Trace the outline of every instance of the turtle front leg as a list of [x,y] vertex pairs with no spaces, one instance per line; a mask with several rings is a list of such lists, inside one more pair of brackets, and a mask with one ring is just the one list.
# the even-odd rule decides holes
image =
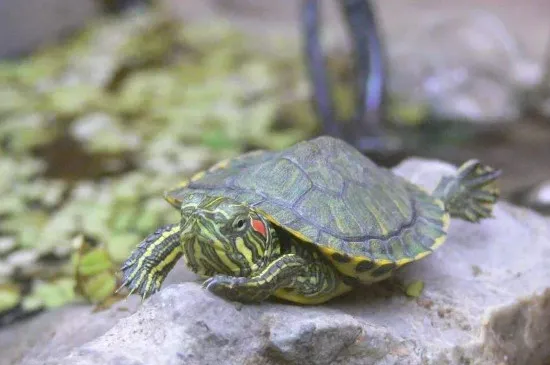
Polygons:
[[235,277],[224,275],[217,275],[210,278],[204,282],[203,287],[220,296],[230,300],[245,302],[258,302],[267,299],[270,295],[274,294],[277,289],[290,286],[295,282],[297,278],[306,274],[307,262],[300,256],[293,254],[288,254],[279,257],[267,265],[258,275],[250,277]]
[[305,304],[318,304],[326,301],[351,289],[341,281],[339,275],[332,267],[321,261],[310,262],[295,254],[285,254],[271,262],[260,272],[256,275],[251,277],[234,277],[223,275],[217,275],[206,280],[203,286],[215,294],[230,300],[242,302],[260,302],[273,295],[293,302]]

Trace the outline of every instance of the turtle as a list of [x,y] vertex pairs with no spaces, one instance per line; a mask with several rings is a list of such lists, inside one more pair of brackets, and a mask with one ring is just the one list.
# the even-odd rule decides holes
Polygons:
[[429,255],[445,241],[451,217],[474,223],[493,216],[493,208],[499,196],[497,181],[501,172],[472,158],[459,167],[456,174],[443,177],[431,193],[384,167],[380,167],[348,143],[338,138],[324,135],[299,142],[284,150],[255,150],[218,163],[165,192],[163,197],[180,212],[181,221],[163,226],[145,238],[135,249],[121,267],[123,287],[145,299],[159,290],[168,273],[182,256],[187,267],[203,280],[203,287],[218,296],[230,301],[256,303],[272,298],[305,305],[321,304],[361,286],[386,279],[402,266],[419,260]]

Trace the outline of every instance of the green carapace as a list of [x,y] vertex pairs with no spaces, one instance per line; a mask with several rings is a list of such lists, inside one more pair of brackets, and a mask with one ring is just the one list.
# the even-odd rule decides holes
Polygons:
[[178,259],[182,256],[189,269],[205,279],[204,287],[225,299],[246,302],[258,302],[273,296],[297,303],[316,304],[325,302],[350,290],[358,284],[372,283],[387,278],[399,267],[427,256],[444,242],[451,217],[473,222],[490,217],[499,192],[495,183],[500,172],[471,159],[462,165],[454,176],[443,177],[434,191],[430,193],[386,169],[379,167],[346,142],[330,137],[323,136],[299,143],[283,151],[254,151],[219,163],[165,193],[166,200],[181,212],[180,222],[162,227],[142,241],[122,267],[124,286],[145,298],[159,290],[163,281]]

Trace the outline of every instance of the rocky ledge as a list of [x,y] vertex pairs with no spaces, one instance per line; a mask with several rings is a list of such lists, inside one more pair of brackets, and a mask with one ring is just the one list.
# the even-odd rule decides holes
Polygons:
[[[134,297],[118,303],[107,311],[95,313],[88,307],[68,307],[0,331],[0,350],[3,362],[28,365],[49,364],[93,365],[100,364],[126,365],[153,364],[377,364],[491,364],[546,365],[550,360],[550,220],[530,211],[501,202],[496,207],[493,218],[476,225],[453,219],[447,243],[432,255],[403,269],[395,279],[357,291],[323,306],[305,307],[272,302],[259,305],[242,305],[225,301],[202,289],[189,275],[171,275],[172,282],[183,277],[190,283],[171,284],[142,304]],[[410,159],[395,168],[395,172],[431,189],[442,175],[454,171],[454,167],[437,161]],[[413,280],[423,281],[424,289],[419,297],[407,297],[401,288]]]

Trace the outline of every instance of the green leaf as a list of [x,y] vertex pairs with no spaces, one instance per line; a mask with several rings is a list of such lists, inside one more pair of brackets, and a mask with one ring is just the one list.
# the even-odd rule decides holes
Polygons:
[[107,298],[113,294],[116,287],[116,279],[115,275],[110,272],[104,272],[90,278],[83,283],[83,293],[89,301],[97,303],[102,301]]
[[19,302],[21,298],[21,294],[19,289],[17,286],[10,284],[4,284],[0,286],[0,312],[6,311],[16,306]]
[[70,278],[63,278],[50,282],[39,282],[35,285],[34,289],[36,297],[40,299],[48,309],[62,306],[74,300],[75,299],[74,288],[74,280]]
[[127,259],[127,258],[131,252],[141,240],[143,238],[135,234],[129,233],[120,233],[112,236],[106,243],[108,252],[110,256],[114,262],[122,262]]
[[202,144],[213,149],[217,150],[235,148],[237,144],[232,140],[223,132],[219,130],[214,130],[210,131],[204,133],[202,137]]
[[10,85],[0,85],[0,115],[8,115],[20,112],[28,111],[31,107],[29,100],[29,95],[26,95],[21,91]]
[[24,297],[22,302],[21,304],[24,311],[30,312],[38,309],[43,307],[44,303],[42,299],[39,296],[35,295],[29,295],[25,297]]
[[81,258],[77,269],[79,274],[87,276],[98,274],[103,272],[112,268],[112,263],[110,258],[107,252],[103,249],[95,249],[83,255]]
[[69,117],[84,113],[90,108],[100,104],[102,96],[101,91],[92,85],[81,85],[57,88],[51,91],[48,95],[45,106],[47,111],[52,111],[60,116]]

